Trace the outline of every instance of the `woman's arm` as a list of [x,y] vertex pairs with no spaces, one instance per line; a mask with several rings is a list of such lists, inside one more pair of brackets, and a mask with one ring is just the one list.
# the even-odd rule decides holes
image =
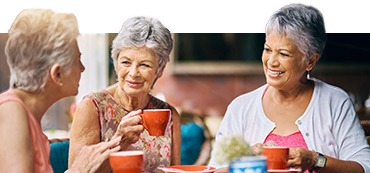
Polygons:
[[30,134],[28,120],[26,113],[23,108],[19,103],[10,101],[0,105],[0,138],[1,142],[0,149],[0,172],[22,172],[24,173],[33,172],[34,168],[32,141]]
[[[303,170],[309,169],[310,170],[314,167],[316,160],[316,158],[318,154],[314,151],[309,150],[302,148],[291,148],[289,152],[290,158],[288,162],[288,166],[291,166],[296,168],[300,168]],[[341,172],[345,173],[349,172],[354,173],[362,173],[365,171],[364,170],[360,164],[356,162],[352,161],[346,161],[337,159],[329,156],[324,156],[327,158],[325,167],[319,169],[319,172],[325,173],[326,172],[331,173],[329,172],[341,173]]]
[[[96,108],[94,104],[90,98],[84,98],[78,105],[75,112],[72,123],[70,135],[70,144],[68,164],[70,169],[75,159],[84,146],[90,146],[88,145],[98,144],[100,141],[100,129],[98,115]],[[109,163],[106,159],[100,168],[105,167],[104,171],[102,170],[99,172],[109,172],[110,170]]]
[[180,116],[176,109],[172,107],[171,110],[172,114],[173,126],[172,143],[171,160],[171,165],[180,165],[181,163],[181,135],[180,124],[181,126],[180,120]]

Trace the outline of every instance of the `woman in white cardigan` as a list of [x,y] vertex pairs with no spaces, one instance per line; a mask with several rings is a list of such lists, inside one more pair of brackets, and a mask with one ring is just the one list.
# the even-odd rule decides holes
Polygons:
[[[251,92],[240,96],[232,101],[227,110],[216,137],[216,142],[223,136],[239,134],[243,136],[246,141],[255,146],[272,141],[276,145],[290,147],[290,154],[287,166],[297,168],[303,171],[330,172],[346,172],[357,173],[370,172],[370,148],[366,140],[365,135],[348,94],[339,88],[310,77],[309,73],[314,68],[324,49],[326,42],[326,35],[323,17],[319,10],[311,6],[300,4],[290,4],[282,8],[273,14],[266,26],[266,39],[262,57],[262,61],[267,84],[266,84]],[[220,167],[215,161],[216,156],[212,156],[210,165]]]

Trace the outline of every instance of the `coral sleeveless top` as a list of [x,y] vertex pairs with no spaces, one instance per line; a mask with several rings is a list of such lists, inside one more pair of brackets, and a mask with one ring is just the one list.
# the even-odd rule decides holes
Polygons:
[[11,101],[15,101],[21,104],[23,107],[26,113],[28,120],[29,129],[32,141],[34,157],[33,159],[34,161],[34,172],[37,173],[52,173],[53,171],[52,167],[50,163],[50,145],[47,137],[42,131],[40,124],[35,120],[33,115],[32,114],[25,105],[23,101],[16,95],[8,92],[3,92],[5,93],[0,94],[0,104]]

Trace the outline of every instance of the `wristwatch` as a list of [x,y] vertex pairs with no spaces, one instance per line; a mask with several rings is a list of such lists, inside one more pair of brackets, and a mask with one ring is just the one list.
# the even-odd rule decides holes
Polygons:
[[318,154],[315,160],[315,164],[313,168],[314,171],[315,169],[315,171],[320,169],[321,168],[325,167],[327,159],[324,155],[318,152],[316,153]]

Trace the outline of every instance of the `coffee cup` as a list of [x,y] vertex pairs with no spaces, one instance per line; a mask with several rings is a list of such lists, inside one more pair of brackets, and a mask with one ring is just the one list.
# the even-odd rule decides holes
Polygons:
[[264,147],[263,148],[263,152],[262,154],[267,157],[266,164],[267,162],[267,168],[270,169],[287,169],[287,164],[289,157],[289,149],[288,147],[274,146],[266,146]]
[[135,150],[131,151],[122,151],[114,153],[111,153],[109,157],[109,162],[112,169],[114,173],[142,173],[144,166],[144,152],[140,150]]
[[143,121],[143,125],[145,129],[149,132],[149,135],[154,136],[162,136],[164,135],[171,117],[171,110],[169,109],[144,109],[142,114],[140,116],[142,117]]

